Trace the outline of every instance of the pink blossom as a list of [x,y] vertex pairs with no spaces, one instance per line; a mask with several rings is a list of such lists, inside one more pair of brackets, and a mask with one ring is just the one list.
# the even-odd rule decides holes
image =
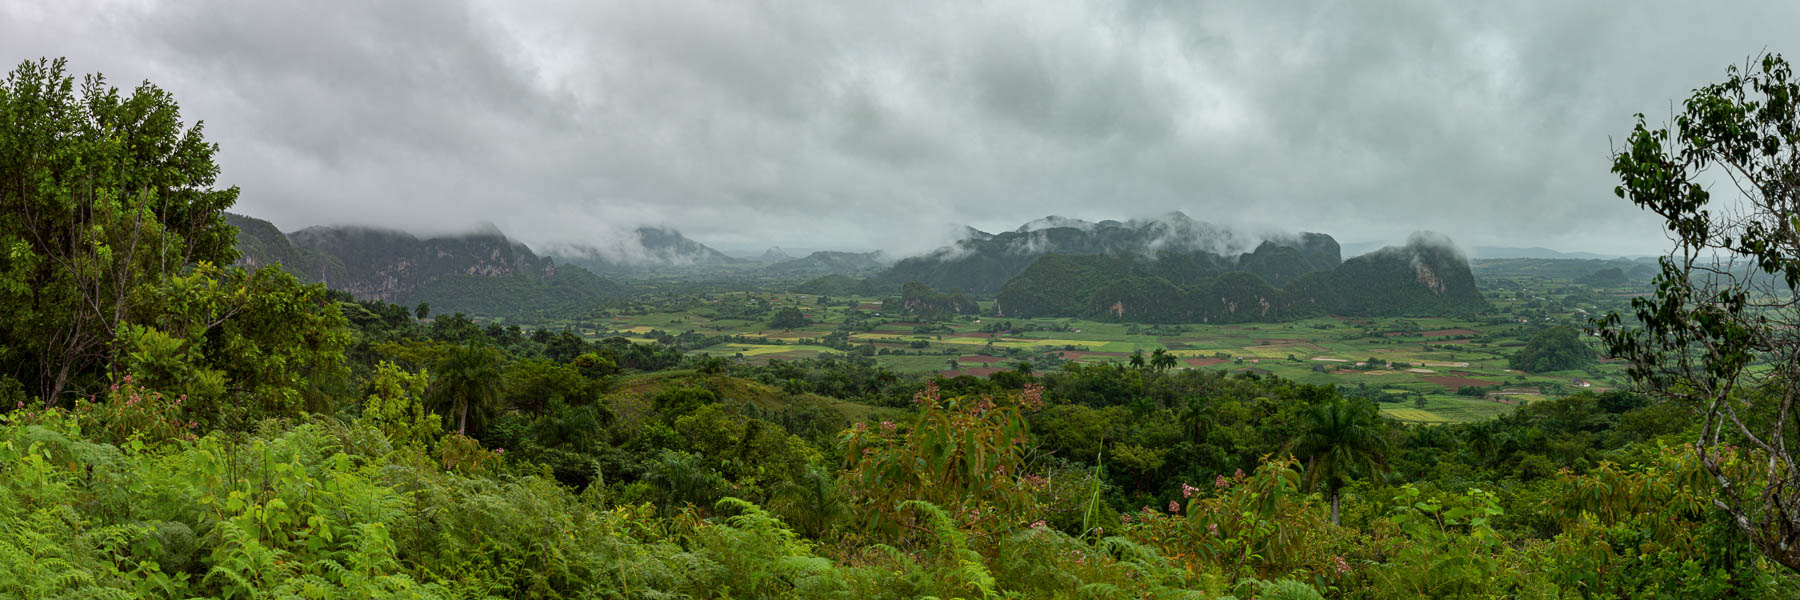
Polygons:
[[1185,482],[1181,484],[1182,490],[1182,494],[1183,498],[1192,498],[1199,490],[1199,488],[1189,485]]
[[498,455],[503,455],[505,452],[504,448],[496,448],[493,452]]
[[1215,524],[1209,524],[1207,528],[1210,535],[1218,535],[1218,530],[1216,522]]
[[1120,515],[1121,522],[1125,524],[1130,524],[1133,520],[1132,516],[1128,513]]
[[1029,526],[1032,528],[1041,529],[1047,526],[1044,520],[1041,519],[1034,522]]
[[1243,470],[1240,468],[1235,471],[1234,478],[1240,480],[1245,479],[1246,475]]
[[889,420],[883,420],[880,424],[883,431],[889,432],[893,432],[897,429],[897,425],[893,421]]
[[1228,486],[1229,484],[1228,480],[1222,475],[1218,475],[1215,481],[1215,488],[1222,489]]
[[1033,383],[1025,386],[1021,403],[1024,407],[1034,410],[1043,407],[1042,397],[1043,389],[1042,385]]
[[1350,568],[1345,559],[1341,556],[1334,556],[1334,569],[1340,574],[1345,574],[1349,572]]
[[1172,513],[1172,514],[1180,512],[1180,506],[1178,501],[1174,500],[1170,500],[1168,506],[1168,512]]

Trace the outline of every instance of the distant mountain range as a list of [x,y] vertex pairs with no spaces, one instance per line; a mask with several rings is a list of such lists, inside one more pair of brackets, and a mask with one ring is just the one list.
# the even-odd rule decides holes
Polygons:
[[625,275],[669,272],[673,270],[714,269],[744,262],[686,237],[675,229],[664,227],[638,227],[627,236],[604,245],[571,245],[557,246],[549,251],[550,256],[604,275]]
[[666,227],[640,227],[625,238],[602,245],[561,245],[542,255],[489,225],[467,234],[425,237],[394,230],[356,226],[322,226],[284,233],[267,221],[227,212],[227,222],[239,229],[238,244],[242,265],[277,265],[307,282],[320,282],[358,297],[406,304],[429,303],[435,313],[464,312],[478,316],[528,320],[580,314],[627,295],[627,289],[612,279],[668,275],[699,276],[726,273],[800,279],[830,275],[864,277],[878,273],[894,262],[882,252],[816,251],[796,259],[773,247],[759,259],[735,259]]
[[577,314],[601,306],[625,294],[623,287],[577,266],[559,265],[489,226],[468,234],[422,238],[405,232],[365,227],[313,227],[286,234],[264,220],[228,213],[227,222],[239,229],[240,263],[251,267],[277,264],[303,281],[318,282],[358,297],[410,305],[421,302],[430,304],[434,313],[464,312],[492,317],[531,319]]
[[1177,211],[1154,219],[1088,221],[1051,215],[996,234],[965,227],[965,238],[923,255],[895,261],[881,252],[816,251],[795,259],[780,248],[770,248],[757,258],[733,258],[666,227],[640,227],[621,239],[602,244],[557,246],[544,255],[488,226],[467,234],[430,237],[367,227],[315,227],[285,234],[266,221],[230,214],[227,220],[237,228],[244,265],[278,264],[297,276],[360,296],[405,304],[428,302],[436,313],[459,311],[481,316],[531,320],[589,312],[627,295],[626,288],[609,278],[724,275],[806,280],[793,290],[831,295],[895,293],[907,284],[995,299],[996,310],[1005,316],[1072,316],[1142,322],[1189,321],[1228,322],[1285,320],[1315,315],[1398,315],[1463,313],[1484,308],[1467,260],[1446,238],[1417,235],[1406,244],[1343,260],[1338,242],[1317,232],[1262,236],[1195,220]]
[[764,268],[765,272],[784,275],[835,275],[857,276],[874,274],[891,265],[895,262],[883,252],[877,251],[860,253],[833,251],[816,251],[804,257],[777,262]]
[[1382,249],[1345,261],[1338,243],[1326,233],[1301,233],[1264,238],[1193,219],[1179,212],[1148,220],[1090,222],[1057,216],[1036,219],[1006,233],[975,235],[921,256],[908,258],[857,287],[844,278],[820,278],[802,287],[823,294],[828,290],[891,289],[916,281],[941,290],[961,290],[993,297],[1000,316],[1037,317],[1077,317],[1140,322],[1225,322],[1274,321],[1328,314],[1360,316],[1468,313],[1486,308],[1466,260],[1447,238],[1419,234],[1403,246]]
[[1149,220],[1089,222],[1055,215],[1031,221],[1014,230],[992,235],[971,228],[969,237],[924,255],[904,259],[876,278],[878,284],[896,289],[904,283],[918,281],[940,290],[960,289],[977,294],[991,294],[1041,257],[1051,254],[1090,255],[1120,252],[1149,256],[1167,254],[1202,255],[1234,265],[1241,257],[1267,269],[1265,277],[1279,277],[1277,271],[1294,271],[1299,261],[1308,269],[1334,268],[1339,262],[1339,245],[1328,235],[1307,232],[1280,239],[1261,240],[1234,230],[1198,221],[1178,212]]

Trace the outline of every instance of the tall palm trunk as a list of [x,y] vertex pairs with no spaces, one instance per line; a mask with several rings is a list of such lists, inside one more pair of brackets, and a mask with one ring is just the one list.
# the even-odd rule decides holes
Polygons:
[[459,420],[458,435],[466,435],[466,423],[469,404],[466,400],[460,405],[459,416]]
[[1330,520],[1335,525],[1340,525],[1340,513],[1341,493],[1334,489],[1331,494],[1330,503]]

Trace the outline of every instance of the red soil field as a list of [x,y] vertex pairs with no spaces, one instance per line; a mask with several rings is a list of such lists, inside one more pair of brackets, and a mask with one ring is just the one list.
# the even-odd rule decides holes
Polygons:
[[1466,386],[1487,387],[1496,384],[1493,382],[1464,377],[1440,376],[1431,376],[1427,377],[1421,377],[1422,380],[1453,390]]
[[1221,364],[1229,362],[1227,359],[1213,358],[1193,358],[1185,360],[1189,366],[1202,367],[1213,365]]
[[985,363],[998,363],[1006,361],[1003,358],[983,355],[968,355],[957,358],[958,362]]

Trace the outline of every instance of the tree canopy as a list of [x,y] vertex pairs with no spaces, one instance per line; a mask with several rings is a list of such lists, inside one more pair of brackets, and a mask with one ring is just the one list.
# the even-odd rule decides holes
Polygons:
[[1582,333],[1571,327],[1558,326],[1545,328],[1536,333],[1510,360],[1510,368],[1530,372],[1544,372],[1570,370],[1585,367],[1595,362],[1597,355],[1595,350],[1582,341]]
[[146,82],[125,95],[99,75],[86,76],[78,86],[62,59],[23,62],[0,85],[0,248],[0,303],[8,308],[0,313],[0,379],[27,384],[48,402],[57,403],[72,389],[90,393],[103,378],[115,339],[163,300],[150,290],[165,278],[197,263],[227,264],[235,260],[234,230],[225,223],[222,212],[236,201],[237,187],[215,188],[219,170],[214,162],[217,146],[206,141],[200,124],[184,125],[176,101],[166,92]]

